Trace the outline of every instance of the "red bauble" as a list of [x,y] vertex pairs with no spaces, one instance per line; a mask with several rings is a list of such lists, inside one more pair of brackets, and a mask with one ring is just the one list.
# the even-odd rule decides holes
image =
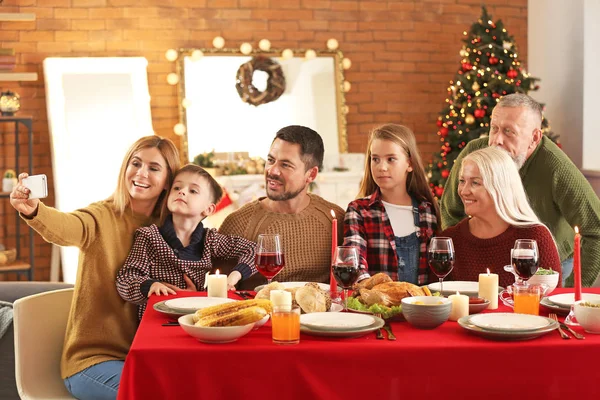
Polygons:
[[442,127],[439,131],[439,132],[442,137],[446,137],[447,136],[449,131],[447,127]]
[[493,93],[492,96],[493,98],[497,98],[501,97],[500,94],[496,93]]
[[441,169],[443,167],[443,163],[439,162],[438,161],[437,167]]
[[441,119],[438,119],[436,123],[438,127],[442,127],[443,125],[443,123]]
[[462,66],[463,71],[468,71],[472,69],[472,65],[471,64],[467,62],[468,63],[463,63]]
[[512,79],[516,78],[518,76],[518,72],[515,70],[512,69],[507,72],[507,76]]
[[498,64],[499,60],[497,57],[492,56],[492,57],[489,58],[489,62],[491,66],[492,65]]
[[434,193],[437,197],[441,197],[443,193],[443,187],[436,186],[434,189]]
[[486,113],[485,110],[481,109],[476,109],[473,114],[476,118],[481,118],[485,117]]
[[447,179],[449,175],[449,170],[442,170],[441,173],[442,178]]

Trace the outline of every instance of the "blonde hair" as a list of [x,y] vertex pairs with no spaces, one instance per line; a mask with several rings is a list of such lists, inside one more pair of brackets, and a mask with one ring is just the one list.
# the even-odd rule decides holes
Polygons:
[[413,170],[408,173],[406,183],[406,189],[410,196],[420,201],[426,201],[432,204],[438,222],[440,221],[439,208],[431,192],[420,155],[418,151],[415,137],[413,132],[406,126],[395,124],[386,124],[373,129],[370,135],[367,147],[364,173],[359,192],[358,198],[366,197],[371,195],[379,188],[374,180],[371,170],[371,146],[374,140],[379,139],[384,140],[388,140],[397,144],[403,149]]
[[462,165],[468,161],[473,162],[478,168],[485,188],[492,198],[494,203],[497,214],[507,223],[516,226],[522,226],[543,225],[529,204],[516,164],[507,152],[496,147],[488,147],[469,154],[462,160]]
[[[131,197],[127,189],[125,174],[132,157],[141,150],[149,148],[157,148],[167,163],[167,181],[165,187],[170,188],[173,182],[174,176],[180,165],[180,160],[177,148],[171,140],[154,135],[143,137],[137,140],[128,150],[123,160],[120,170],[117,186],[114,192],[108,200],[113,202],[113,204],[118,213],[122,215],[131,203]],[[160,195],[157,201],[152,214],[155,217],[163,218],[166,211],[166,199],[168,195],[168,190],[164,190]]]

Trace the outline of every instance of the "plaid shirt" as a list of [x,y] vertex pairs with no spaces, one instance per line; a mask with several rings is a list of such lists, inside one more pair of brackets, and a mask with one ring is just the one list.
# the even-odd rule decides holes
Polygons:
[[238,264],[244,264],[252,268],[252,274],[256,273],[255,262],[255,243],[241,237],[219,234],[217,230],[204,228],[204,245],[202,255],[199,261],[184,260],[179,258],[172,247],[166,242],[156,225],[140,228],[135,232],[134,243],[124,265],[118,273],[116,283],[118,292],[125,301],[139,305],[139,318],[141,318],[145,310],[148,298],[141,290],[142,284],[150,279],[171,284],[184,289],[187,285],[182,275],[186,274],[194,283],[199,290],[203,290],[205,276],[212,268],[212,259],[218,257],[238,259]]
[[[381,194],[378,190],[370,196],[355,200],[349,204],[345,215],[344,232],[344,245],[358,246],[360,262],[364,272],[358,279],[364,279],[376,273],[383,272],[389,275],[395,282],[398,278],[398,259],[394,233],[388,216],[381,200]],[[429,202],[423,201],[418,205],[419,223],[419,230],[417,234],[420,241],[420,254],[418,270],[418,284],[422,285],[427,283],[428,279],[427,256],[427,247],[429,240],[438,231],[438,224],[434,209]]]

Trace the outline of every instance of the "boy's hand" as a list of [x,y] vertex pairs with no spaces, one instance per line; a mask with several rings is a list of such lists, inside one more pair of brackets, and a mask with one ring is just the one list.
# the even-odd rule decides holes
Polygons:
[[159,296],[163,295],[176,294],[176,292],[172,289],[168,287],[164,284],[160,282],[154,282],[151,286],[149,291],[148,293],[148,297],[149,297],[153,294],[155,294]]
[[240,272],[238,271],[232,271],[227,278],[228,290],[232,290],[230,291],[236,290],[235,285],[240,281],[242,277]]
[[194,283],[187,275],[188,274],[184,274],[183,276],[186,284],[186,288],[180,288],[174,285],[166,283],[163,284],[170,289],[176,291],[174,292],[185,291],[197,291],[197,289]]

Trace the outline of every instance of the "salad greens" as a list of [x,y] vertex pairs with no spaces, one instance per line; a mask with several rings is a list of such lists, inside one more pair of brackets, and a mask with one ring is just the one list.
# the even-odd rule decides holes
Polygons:
[[557,272],[551,269],[545,269],[540,267],[537,271],[535,275],[552,275],[556,273]]
[[401,306],[397,306],[389,307],[379,304],[375,304],[369,307],[360,302],[358,298],[350,297],[347,303],[348,307],[354,310],[366,312],[370,312],[374,314],[381,314],[381,318],[387,319],[392,317],[402,312]]

